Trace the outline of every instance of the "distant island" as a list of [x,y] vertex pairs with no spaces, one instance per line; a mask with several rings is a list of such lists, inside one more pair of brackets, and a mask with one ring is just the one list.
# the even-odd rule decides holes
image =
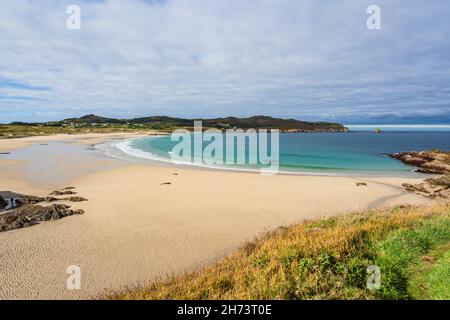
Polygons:
[[60,133],[111,132],[142,131],[149,130],[165,132],[170,132],[178,128],[192,129],[194,120],[201,120],[204,128],[215,128],[223,130],[236,128],[245,129],[251,128],[258,129],[278,129],[282,132],[346,132],[349,130],[341,124],[328,122],[311,122],[301,121],[294,119],[283,119],[260,115],[246,118],[229,117],[209,119],[199,119],[201,118],[190,119],[162,116],[155,116],[127,119],[118,119],[102,117],[93,114],[89,114],[78,118],[70,118],[59,121],[53,121],[38,123],[13,122],[9,124],[0,125],[0,138],[8,138]]

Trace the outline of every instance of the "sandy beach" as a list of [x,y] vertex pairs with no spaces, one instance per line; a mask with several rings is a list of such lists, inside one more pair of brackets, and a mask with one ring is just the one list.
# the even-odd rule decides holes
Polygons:
[[[426,202],[425,198],[404,191],[400,186],[403,182],[415,183],[418,179],[399,177],[357,177],[278,175],[213,170],[157,165],[130,160],[108,157],[90,147],[103,141],[132,137],[134,134],[87,134],[78,136],[66,135],[0,140],[0,153],[12,152],[0,155],[0,190],[43,196],[56,189],[73,185],[79,195],[85,197],[90,201],[74,204],[74,208],[84,209],[86,214],[43,223],[27,228],[0,233],[0,299],[47,299],[96,298],[106,290],[114,290],[189,270],[215,261],[263,232],[309,219],[316,219],[356,210],[401,204],[414,204]],[[67,290],[67,268],[71,265],[79,265],[82,275],[81,290]],[[356,186],[357,181],[367,182],[367,186]]]

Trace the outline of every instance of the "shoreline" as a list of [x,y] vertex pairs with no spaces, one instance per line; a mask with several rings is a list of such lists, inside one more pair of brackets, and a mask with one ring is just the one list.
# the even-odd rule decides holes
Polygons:
[[[124,145],[126,141],[116,142],[106,142],[98,144],[95,146],[112,157],[121,159],[126,158],[140,159],[145,161],[149,161],[150,164],[161,163],[166,165],[183,168],[194,168],[200,170],[213,170],[267,174],[288,175],[301,176],[305,176],[356,177],[368,178],[373,177],[397,177],[425,179],[428,175],[418,173],[415,169],[400,171],[393,171],[389,173],[385,171],[380,170],[380,172],[367,170],[365,171],[360,171],[348,169],[336,170],[338,169],[323,169],[323,172],[316,170],[307,171],[307,170],[289,171],[282,165],[276,172],[265,172],[259,168],[252,168],[235,166],[235,167],[224,165],[216,165],[198,164],[191,162],[185,162],[175,163],[169,159],[163,158],[155,155],[149,152],[144,151]],[[125,140],[139,139],[144,137],[129,138]],[[121,154],[114,154],[116,150],[120,150]],[[389,155],[380,155],[380,156],[389,158]],[[100,145],[105,145],[105,147],[99,148]]]
[[[388,177],[357,177],[290,175],[263,175],[246,172],[211,170],[163,165],[151,165],[137,160],[115,159],[104,156],[88,147],[114,137],[100,135],[77,137],[53,137],[41,146],[42,140],[18,141],[14,153],[0,157],[0,190],[10,190],[23,193],[44,196],[52,190],[70,185],[76,187],[77,195],[87,198],[87,202],[73,204],[73,208],[85,210],[85,214],[42,223],[31,227],[0,233],[0,299],[86,299],[97,297],[106,290],[112,290],[191,270],[214,262],[265,232],[311,219],[318,219],[373,207],[425,203],[429,200],[403,190],[400,185],[405,182],[418,182],[418,178]],[[82,290],[71,290],[66,289],[67,266],[80,265],[82,273]],[[38,172],[45,181],[31,181],[26,172]],[[356,186],[356,181],[364,181],[368,186]],[[53,182],[46,181],[53,176],[62,176]],[[6,147],[0,139],[0,150]],[[24,157],[14,160],[13,156]]]

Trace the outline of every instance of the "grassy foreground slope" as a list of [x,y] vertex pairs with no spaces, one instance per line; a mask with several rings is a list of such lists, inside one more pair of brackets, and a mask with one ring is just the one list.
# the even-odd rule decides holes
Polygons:
[[[411,279],[414,279],[415,285],[428,288],[427,297],[443,299],[450,299],[439,279],[449,278],[448,253],[450,238],[450,204],[445,201],[426,206],[401,206],[391,209],[362,212],[315,222],[310,222],[276,230],[247,245],[214,265],[201,270],[142,286],[108,294],[105,298],[112,299],[404,299],[425,298],[416,290],[411,290]],[[420,272],[420,263],[426,258],[428,253],[437,248],[446,248],[442,254],[447,260],[443,259],[430,276],[417,279]],[[381,287],[375,291],[367,289],[366,284],[368,276],[366,268],[370,265],[377,265],[381,271]]]
[[412,277],[410,285],[410,291],[413,296],[422,299],[429,299],[450,300],[450,242],[445,245],[437,248],[422,258],[412,273]]

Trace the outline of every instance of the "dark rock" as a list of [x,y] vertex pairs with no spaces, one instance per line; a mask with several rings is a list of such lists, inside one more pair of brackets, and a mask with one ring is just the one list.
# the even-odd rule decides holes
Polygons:
[[51,191],[50,195],[57,195],[55,196],[64,195],[72,195],[77,193],[69,190],[61,191],[56,190],[52,192]]
[[55,204],[45,207],[38,205],[26,204],[19,208],[12,210],[0,215],[0,231],[7,231],[17,229],[34,225],[42,221],[57,220],[71,215],[84,214],[84,210],[71,210],[69,206],[61,204]]
[[54,202],[60,200],[60,199],[54,197],[48,196],[47,196],[43,198],[45,202]]
[[89,200],[83,197],[77,196],[71,196],[73,197],[65,198],[63,199],[66,200],[67,200],[71,202],[78,202],[87,201]]
[[407,183],[403,183],[402,186],[405,190],[410,191],[415,191],[414,185]]
[[8,205],[8,204],[4,198],[0,195],[0,210],[1,210],[5,209]]
[[35,204],[46,201],[45,200],[45,199],[41,197],[26,195],[24,195],[15,200],[16,206],[20,206],[28,204]]
[[356,182],[356,186],[367,186],[367,183],[365,182]]
[[49,196],[43,197],[33,196],[27,195],[23,195],[18,198],[17,198],[15,202],[17,207],[19,207],[28,204],[35,204],[43,202],[52,202],[60,200],[60,199],[53,197]]
[[[20,206],[28,204],[36,204],[42,202],[51,202],[67,200],[67,201],[76,202],[87,201],[87,199],[79,196],[73,196],[66,198],[58,198],[51,196],[41,197],[25,195],[17,199],[16,200],[16,206]],[[62,194],[71,194],[66,191],[67,192],[62,192]],[[57,192],[59,196],[59,191],[57,191]],[[57,193],[53,192],[51,192],[55,194]]]
[[420,168],[421,169],[417,169],[413,170],[414,172],[426,174],[433,174],[437,173],[433,170]]
[[69,186],[70,187],[66,187],[61,190],[71,190],[75,189],[75,187]]
[[163,182],[165,183],[161,183],[161,185],[169,185],[172,183],[170,182]]

